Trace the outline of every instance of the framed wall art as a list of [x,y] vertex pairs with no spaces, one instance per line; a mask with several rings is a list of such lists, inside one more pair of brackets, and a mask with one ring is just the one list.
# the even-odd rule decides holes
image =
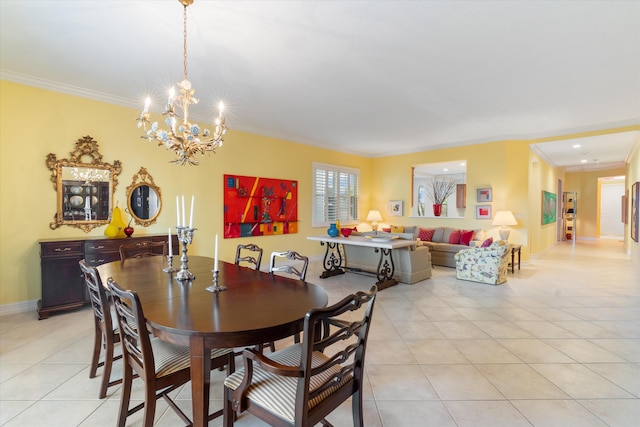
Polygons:
[[478,188],[477,191],[477,202],[479,203],[492,202],[492,188]]
[[556,222],[557,210],[557,194],[545,191],[542,191],[542,208],[541,221],[542,225],[544,225]]
[[289,234],[297,233],[298,229],[297,207],[298,197],[298,182],[294,180],[266,178],[250,176],[224,175],[224,238]]
[[393,200],[389,201],[389,215],[392,216],[402,216],[403,214],[403,204],[402,200]]
[[629,191],[630,190],[626,189],[625,194],[621,196],[621,222],[624,224],[628,224],[629,199]]
[[632,185],[631,196],[631,207],[630,218],[631,222],[630,227],[631,233],[631,237],[633,241],[638,242],[639,240],[638,232],[639,224],[639,209],[638,205],[640,197],[640,182],[636,182]]
[[491,219],[492,217],[492,212],[491,205],[476,205],[476,219]]

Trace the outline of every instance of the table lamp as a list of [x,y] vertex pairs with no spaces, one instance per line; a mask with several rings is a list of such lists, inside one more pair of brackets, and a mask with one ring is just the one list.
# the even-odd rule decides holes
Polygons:
[[513,225],[517,225],[517,222],[511,211],[497,211],[492,224],[500,226],[499,234],[502,240],[508,241],[510,233],[510,229],[509,226]]
[[372,223],[372,230],[376,232],[377,233],[378,226],[377,221],[382,221],[381,213],[377,210],[370,210],[367,216],[366,221],[371,221]]

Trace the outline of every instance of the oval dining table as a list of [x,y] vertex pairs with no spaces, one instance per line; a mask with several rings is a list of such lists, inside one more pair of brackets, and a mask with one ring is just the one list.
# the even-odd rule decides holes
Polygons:
[[145,317],[155,336],[162,340],[189,347],[191,362],[191,382],[194,426],[204,426],[208,424],[210,373],[211,365],[210,354],[211,348],[226,348],[252,346],[288,337],[302,330],[304,317],[308,309],[327,306],[328,294],[319,286],[291,278],[271,274],[224,262],[219,262],[219,285],[227,287],[224,291],[213,293],[205,289],[213,283],[213,258],[192,256],[188,260],[188,268],[195,276],[195,280],[182,282],[175,279],[175,273],[163,273],[165,258],[161,256],[149,257],[110,262],[97,267],[104,285],[111,276],[121,288],[134,291],[139,295]]

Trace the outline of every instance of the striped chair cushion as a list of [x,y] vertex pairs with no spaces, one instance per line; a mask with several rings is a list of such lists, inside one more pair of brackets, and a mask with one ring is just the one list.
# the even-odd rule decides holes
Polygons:
[[[264,371],[256,362],[253,373],[252,384],[248,389],[246,395],[248,399],[289,422],[294,423],[296,391],[298,378],[280,376]],[[270,354],[269,358],[281,364],[299,367],[301,356],[301,344],[296,344]],[[312,391],[341,369],[339,364],[311,378],[310,385]],[[349,381],[352,377],[347,377],[339,385],[330,388],[316,398],[309,401],[309,410],[317,405],[339,388]],[[245,369],[241,369],[226,378],[224,385],[235,391],[242,381]],[[314,352],[312,356],[312,367],[318,366],[327,360],[327,356],[319,352]]]
[[[151,344],[153,349],[155,365],[155,372],[157,377],[162,377],[190,367],[190,362],[189,347],[180,346],[163,341],[157,338],[151,338]],[[212,359],[226,354],[232,352],[232,349],[212,349],[211,354]]]

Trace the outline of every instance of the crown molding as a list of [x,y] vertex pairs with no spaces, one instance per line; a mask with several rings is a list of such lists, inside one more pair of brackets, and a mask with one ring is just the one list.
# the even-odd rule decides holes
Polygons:
[[0,79],[52,91],[108,103],[133,108],[138,108],[140,104],[130,99],[115,96],[105,93],[91,90],[84,88],[24,74],[14,72],[2,69],[0,72]]

